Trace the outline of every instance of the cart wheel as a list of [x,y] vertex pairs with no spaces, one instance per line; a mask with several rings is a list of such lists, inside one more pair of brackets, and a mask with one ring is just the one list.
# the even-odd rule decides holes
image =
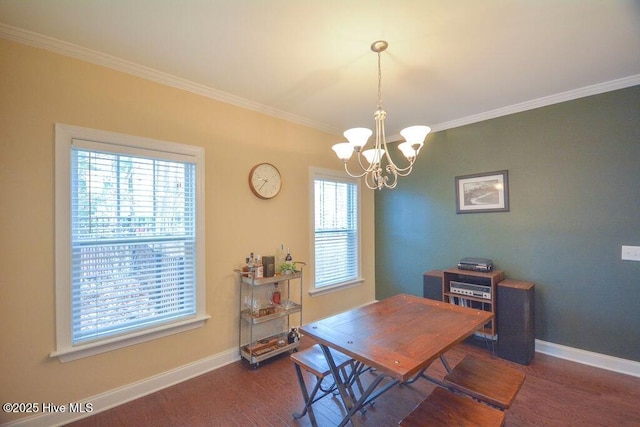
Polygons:
[[252,364],[252,367],[254,370],[258,370],[257,369],[259,366],[259,361],[258,363]]

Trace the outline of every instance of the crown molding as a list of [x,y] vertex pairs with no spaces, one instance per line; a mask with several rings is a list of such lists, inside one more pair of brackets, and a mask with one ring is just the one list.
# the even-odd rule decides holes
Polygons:
[[485,112],[478,114],[446,122],[431,126],[432,131],[441,131],[500,117],[521,112],[560,103],[624,88],[635,86],[640,84],[640,74],[606,82],[597,84],[544,97]]
[[[47,50],[109,68],[219,101],[268,115],[305,126],[334,134],[340,134],[342,131],[334,127],[243,98],[154,69],[136,64],[132,62],[37,33],[0,23],[0,37]],[[640,84],[640,74],[619,79],[536,99],[438,124],[431,125],[432,132],[441,131],[550,105],[633,86]],[[393,135],[386,138],[391,141],[400,140],[400,135]]]
[[199,84],[152,68],[139,65],[129,61],[30,31],[0,23],[0,37],[35,47],[40,48],[133,75],[151,81],[186,91],[222,102],[268,115],[288,121],[330,133],[339,133],[337,129],[316,121],[287,112]]

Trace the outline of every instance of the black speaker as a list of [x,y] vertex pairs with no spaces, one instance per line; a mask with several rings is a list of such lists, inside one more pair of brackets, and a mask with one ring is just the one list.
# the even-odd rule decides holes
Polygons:
[[527,365],[533,360],[535,353],[535,299],[533,283],[506,279],[497,284],[497,308],[496,312],[497,322],[497,353],[499,357],[521,364]]
[[443,282],[443,272],[439,270],[434,270],[423,273],[423,297],[426,298],[439,301],[443,301],[442,289],[443,287],[442,280]]

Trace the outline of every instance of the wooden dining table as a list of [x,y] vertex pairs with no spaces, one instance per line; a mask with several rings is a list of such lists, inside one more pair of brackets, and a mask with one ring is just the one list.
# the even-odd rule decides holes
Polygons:
[[[406,294],[400,294],[302,326],[301,332],[317,341],[321,346],[336,382],[347,413],[339,425],[344,426],[351,420],[356,420],[353,416],[370,402],[397,384],[414,381],[420,377],[435,380],[425,375],[425,371],[435,360],[440,359],[449,371],[444,355],[447,351],[467,338],[493,318],[493,313],[477,309],[467,308]],[[329,348],[336,349],[372,369],[376,376],[371,384],[357,397],[334,363]],[[384,379],[390,380],[383,384]]]

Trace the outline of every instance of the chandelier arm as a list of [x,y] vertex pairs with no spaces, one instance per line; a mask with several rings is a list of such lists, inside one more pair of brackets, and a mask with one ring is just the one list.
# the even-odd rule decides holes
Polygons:
[[[389,169],[389,166],[396,168],[396,166],[390,156],[389,151],[386,140],[385,127],[384,121],[386,117],[386,112],[380,108],[379,108],[375,115],[376,125],[376,148],[382,148],[384,151],[384,155],[387,160],[388,165],[387,170]],[[378,160],[382,161],[382,157]]]
[[395,170],[403,170],[403,169],[398,167],[392,159],[389,153],[386,143],[384,144],[385,148],[385,156],[387,160],[387,169],[389,169],[391,168]]
[[382,189],[383,186],[386,187],[390,186],[388,184],[389,178],[387,175],[383,175],[382,172],[382,170],[380,170],[380,172],[378,186],[379,189]]
[[413,165],[415,161],[416,157],[410,160],[406,160],[410,163],[404,167],[400,167],[391,159],[387,145],[386,141],[384,142],[385,150],[385,155],[387,159],[388,165],[387,167],[391,166],[397,171],[399,176],[408,176],[411,172]]
[[370,189],[379,189],[379,186],[376,184],[374,176],[374,173],[369,173],[368,175],[367,173],[364,179],[366,186]]
[[415,162],[415,158],[414,160],[410,161],[409,165],[403,168],[397,167],[394,162],[394,166],[396,170],[400,176],[406,176],[410,174],[414,163]]
[[[376,134],[382,142],[382,146],[385,151],[384,157],[385,156],[387,160],[386,172],[390,174],[393,173],[394,177],[393,182],[394,182],[393,187],[387,187],[391,188],[395,187],[398,175],[403,176],[407,176],[411,172],[414,160],[410,161],[408,166],[401,168],[392,160],[388,146],[386,141],[384,119],[387,115],[383,110],[379,110],[379,112],[376,116]],[[379,139],[375,142],[379,145]]]
[[408,167],[404,168],[397,168],[396,171],[399,176],[405,177],[409,175],[411,173],[414,162],[412,161]]
[[[408,160],[409,164],[402,168],[397,165],[391,158],[391,156],[389,153],[390,150],[387,146],[387,142],[383,135],[384,146],[385,152],[384,153],[388,163],[387,168],[390,166],[397,171],[398,175],[402,176],[406,176],[410,174],[413,167],[413,163],[417,160],[414,156],[413,160]],[[382,126],[382,130],[384,133],[384,123]]]
[[[385,183],[386,187],[389,188],[394,188],[396,185],[398,180],[398,176],[397,169],[391,168],[388,164],[386,170],[387,168],[388,178],[391,177],[393,178],[391,180],[387,179]],[[388,183],[390,180],[391,184]]]
[[358,163],[364,174],[368,174],[374,171],[375,169],[375,164],[370,164],[366,167],[363,165],[362,158],[363,157],[361,152],[359,151],[357,154]]
[[377,189],[380,189],[388,187],[388,183],[389,177],[384,173],[382,168],[381,168],[378,163],[378,166],[372,175],[373,179],[373,183],[375,183]]
[[350,176],[354,178],[360,178],[365,177],[368,173],[369,172],[365,170],[363,173],[359,174],[354,174],[349,171],[348,166],[346,160],[344,163],[344,168],[346,173]]

